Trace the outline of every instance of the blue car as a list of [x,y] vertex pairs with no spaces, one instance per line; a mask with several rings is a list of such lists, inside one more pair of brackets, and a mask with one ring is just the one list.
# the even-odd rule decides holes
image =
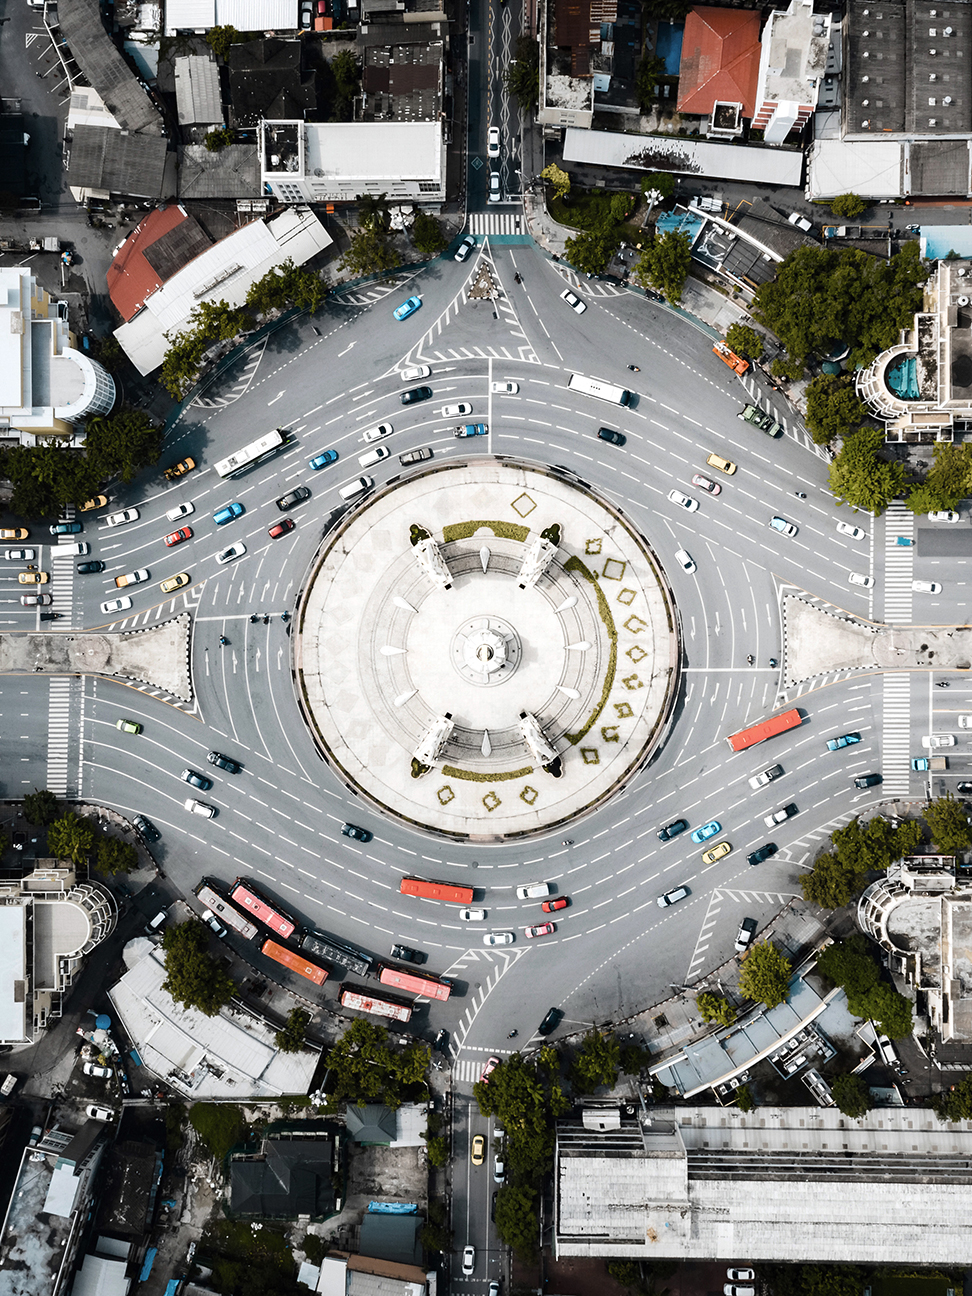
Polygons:
[[245,511],[244,506],[238,502],[234,502],[229,505],[222,508],[214,512],[213,519],[216,525],[223,525],[242,515]]
[[721,824],[717,821],[712,821],[702,827],[693,831],[691,835],[693,842],[698,843],[702,843],[715,835],[721,831]]
[[861,741],[860,733],[853,732],[828,740],[827,745],[828,750],[835,751],[849,745],[855,744]]
[[412,296],[393,311],[395,320],[402,321],[408,317],[421,307],[422,301],[420,297],[416,296]]
[[339,456],[338,452],[334,450],[327,450],[308,460],[309,466],[312,470],[318,470],[338,460]]
[[74,521],[69,522],[63,522],[49,526],[50,534],[59,536],[62,535],[77,534],[81,532],[83,528],[81,523]]
[[461,438],[479,436],[488,434],[488,424],[484,423],[476,423],[457,426],[454,431],[454,436]]

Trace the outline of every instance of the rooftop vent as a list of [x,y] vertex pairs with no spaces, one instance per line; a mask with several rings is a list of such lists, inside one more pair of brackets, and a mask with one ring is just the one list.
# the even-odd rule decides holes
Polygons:
[[935,127],[937,124],[937,120],[933,118],[929,118],[928,123],[929,127]]
[[950,27],[946,27],[943,32],[944,36],[951,37],[953,33],[953,28]]
[[935,82],[937,79],[937,74],[932,72],[929,76],[929,82]]
[[869,53],[868,51],[864,51],[862,57],[866,59],[869,58]]
[[929,28],[928,34],[930,38],[935,38],[937,35],[937,28]]
[[862,34],[864,38],[868,38],[870,34],[869,30],[864,30]]
[[950,105],[952,102],[952,98],[949,96],[945,96],[943,99],[943,105]]
[[938,51],[934,48],[930,48],[932,49],[929,49],[929,55],[932,56],[936,56]]
[[957,305],[964,307],[968,306],[970,300],[967,295],[962,295],[957,298]]
[[957,273],[958,277],[965,277],[968,273],[968,269],[963,267],[958,269]]
[[869,100],[864,98],[861,102],[862,106],[869,106]]
[[865,75],[866,76],[862,76],[861,81],[865,84],[869,82],[869,77]]
[[869,119],[865,119],[861,124],[862,129],[867,129],[870,125]]

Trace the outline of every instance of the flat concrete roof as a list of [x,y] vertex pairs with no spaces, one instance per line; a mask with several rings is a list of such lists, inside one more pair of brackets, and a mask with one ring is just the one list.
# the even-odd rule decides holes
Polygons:
[[0,1041],[23,1041],[26,1037],[26,913],[24,905],[15,903],[0,906]]

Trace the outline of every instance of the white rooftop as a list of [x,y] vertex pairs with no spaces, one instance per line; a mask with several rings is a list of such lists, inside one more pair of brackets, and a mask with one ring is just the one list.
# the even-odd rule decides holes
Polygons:
[[208,125],[222,124],[223,116],[218,68],[214,59],[204,55],[193,55],[175,59],[175,84],[179,125],[203,124]]
[[903,193],[903,146],[901,142],[886,140],[847,141],[838,139],[816,139],[808,153],[807,194],[813,200],[831,198],[843,193],[854,192],[866,198],[895,197]]
[[306,150],[305,173],[311,176],[320,170],[324,177],[335,179],[358,179],[362,182],[387,179],[389,183],[418,179],[427,181],[439,177],[444,157],[442,147],[442,128],[439,122],[382,122],[308,123],[305,127]]
[[130,1284],[126,1274],[127,1264],[125,1259],[115,1259],[89,1254],[83,1258],[81,1266],[75,1276],[70,1296],[127,1296]]
[[298,18],[296,0],[166,0],[165,9],[166,34],[171,34],[178,30],[204,30],[213,26],[232,25],[240,32],[289,31],[296,29]]
[[767,101],[782,104],[788,102],[812,106],[817,103],[818,87],[826,68],[830,30],[830,15],[815,15],[813,0],[791,0],[788,10],[771,10],[761,37],[761,52],[757,94],[757,106]]
[[26,908],[20,904],[0,906],[0,1039],[12,1042],[27,1040],[27,999],[25,979],[26,975]]
[[803,152],[703,142],[682,137],[644,136],[567,127],[563,154],[564,162],[649,170],[661,170],[772,185],[797,187],[801,184]]

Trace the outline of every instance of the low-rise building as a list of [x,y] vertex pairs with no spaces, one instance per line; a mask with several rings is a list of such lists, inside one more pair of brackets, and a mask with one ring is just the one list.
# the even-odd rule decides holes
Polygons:
[[379,1259],[332,1250],[323,1259],[316,1291],[322,1296],[434,1296],[437,1284],[435,1271],[427,1271],[416,1265]]
[[757,10],[724,8],[712,6],[694,6],[687,15],[682,43],[677,110],[681,114],[708,118],[706,133],[716,138],[732,138],[742,134],[744,119],[752,119],[755,111],[757,85],[760,63],[760,14]]
[[771,9],[760,39],[760,55],[752,129],[764,131],[764,141],[769,144],[783,143],[792,132],[801,130],[816,109],[829,68],[836,68],[837,62],[832,46],[830,14],[815,13],[813,0],[791,0],[788,9]]
[[178,124],[184,128],[193,126],[210,127],[222,126],[224,119],[220,88],[219,69],[214,58],[204,55],[193,55],[174,59],[174,69]]
[[339,1168],[336,1142],[323,1130],[314,1138],[304,1129],[299,1137],[280,1137],[264,1138],[259,1154],[233,1158],[230,1164],[230,1210],[236,1215],[295,1220],[299,1216],[319,1219],[334,1213],[336,1200],[334,1184]]

